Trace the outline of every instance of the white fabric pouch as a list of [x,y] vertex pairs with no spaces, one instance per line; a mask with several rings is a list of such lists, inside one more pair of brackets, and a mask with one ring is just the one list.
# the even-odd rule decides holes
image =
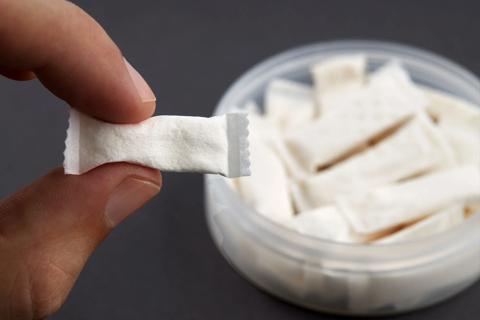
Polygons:
[[414,221],[459,201],[465,201],[480,198],[480,169],[476,166],[463,166],[437,172],[401,183],[383,187],[349,196],[341,196],[337,198],[337,203],[355,231],[360,234],[370,234],[391,228],[395,226]]
[[429,100],[429,104],[427,108],[428,113],[436,119],[439,128],[452,146],[455,152],[457,158],[460,164],[480,164],[480,109],[466,101],[442,92],[425,88],[424,91]]
[[354,90],[364,85],[366,77],[365,71],[367,63],[367,58],[363,55],[341,55],[328,58],[313,66],[312,71],[312,75],[314,80],[315,90],[315,96],[319,109],[319,113],[323,115],[331,111],[330,97],[334,100],[337,95],[350,90]]
[[287,171],[283,164],[281,159],[276,152],[274,142],[276,133],[263,118],[252,114],[250,117],[250,133],[249,138],[250,142],[251,176],[237,179],[234,180],[238,191],[244,200],[258,212],[279,224],[292,218],[294,214],[289,194]]
[[395,243],[414,240],[440,233],[448,230],[460,224],[464,221],[464,209],[462,205],[456,204],[457,205],[452,205],[418,222],[380,240],[376,241],[377,244],[382,244]]
[[313,92],[312,88],[301,83],[283,79],[276,79],[270,83],[267,89],[265,97],[265,105],[266,117],[281,130],[291,129],[305,124],[313,120],[316,111],[313,96]]
[[67,133],[64,167],[66,174],[82,174],[105,163],[120,162],[128,162],[167,171],[186,172],[215,173],[230,177],[235,177],[249,175],[248,126],[247,114],[235,113],[227,114],[210,118],[174,116],[155,116],[137,124],[111,124],[94,119],[72,109],[70,114],[69,127]]
[[300,233],[315,237],[326,239],[333,241],[348,243],[359,242],[353,236],[348,223],[341,213],[338,210],[335,206],[325,206],[301,213],[292,219],[289,226]]
[[315,87],[318,93],[322,94],[329,91],[343,89],[348,89],[357,86],[361,86],[365,80],[366,58],[364,55],[342,55],[325,59],[325,60],[313,66],[312,71],[312,75],[314,79]]

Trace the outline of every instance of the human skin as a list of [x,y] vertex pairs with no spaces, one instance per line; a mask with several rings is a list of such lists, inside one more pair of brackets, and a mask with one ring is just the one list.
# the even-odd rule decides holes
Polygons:
[[[0,200],[0,319],[42,319],[52,314],[60,308],[92,252],[119,223],[159,192],[162,182],[160,173],[156,170],[124,163],[103,165],[81,176],[67,176],[58,168],[19,192]],[[0,0],[0,74],[14,80],[38,80],[51,92],[74,108],[102,120],[115,123],[136,123],[151,116],[155,108],[155,97],[151,89],[134,68],[126,62],[121,52],[97,22],[74,4],[61,0]]]

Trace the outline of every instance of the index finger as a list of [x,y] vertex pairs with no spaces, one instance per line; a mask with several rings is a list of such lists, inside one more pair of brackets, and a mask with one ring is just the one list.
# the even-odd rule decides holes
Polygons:
[[145,119],[153,114],[155,107],[155,96],[150,88],[140,75],[123,57],[119,49],[97,22],[74,4],[61,0],[22,0],[0,0],[0,70],[11,70],[13,75],[17,69],[21,72],[33,71],[39,80],[52,92],[78,110],[105,121],[120,123],[134,123]]

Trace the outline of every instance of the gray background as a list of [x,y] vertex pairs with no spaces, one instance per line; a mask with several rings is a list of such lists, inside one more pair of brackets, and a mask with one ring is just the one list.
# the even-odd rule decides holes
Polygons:
[[[271,55],[297,45],[341,38],[366,38],[398,41],[432,50],[459,62],[478,75],[480,71],[480,41],[476,33],[480,30],[479,6],[473,1],[298,1],[278,0],[169,1],[149,0],[124,1],[112,0],[75,1],[101,23],[123,50],[124,54],[144,76],[154,89],[158,99],[157,113],[208,116],[224,91],[236,78],[254,64]],[[62,309],[52,319],[339,319],[332,316],[314,313],[280,302],[256,289],[234,272],[216,250],[208,233],[204,218],[202,176],[192,174],[164,174],[164,189],[158,197],[115,230],[91,258]],[[67,116],[65,104],[44,90],[37,82],[16,83],[0,78],[0,197],[7,195],[61,163]],[[480,312],[480,283],[451,300],[435,307],[398,317],[398,319],[477,319]]]

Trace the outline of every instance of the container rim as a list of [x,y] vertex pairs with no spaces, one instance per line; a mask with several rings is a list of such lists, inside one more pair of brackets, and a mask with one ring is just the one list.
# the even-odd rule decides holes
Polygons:
[[[317,256],[320,252],[323,258],[331,256],[338,260],[340,255],[349,260],[366,261],[385,253],[393,260],[397,260],[400,253],[402,257],[409,256],[417,257],[424,253],[429,253],[431,262],[431,253],[438,250],[442,257],[446,254],[453,254],[468,245],[472,241],[465,241],[461,244],[453,241],[468,236],[473,239],[480,223],[480,212],[476,212],[468,221],[445,232],[416,240],[387,244],[359,244],[341,243],[302,234],[276,223],[258,213],[244,202],[227,184],[223,178],[208,176],[206,181],[219,184],[227,190],[226,196],[231,201],[239,202],[249,213],[245,214],[239,210],[231,210],[238,220],[247,223],[252,235],[262,233],[276,243],[275,248],[282,244],[284,248],[288,248],[286,253],[294,256],[300,249],[303,254],[311,254]],[[422,64],[435,74],[449,78],[467,91],[471,101],[480,106],[480,80],[472,73],[460,65],[435,53],[422,49],[398,43],[372,40],[336,40],[311,44],[298,47],[277,54],[258,63],[249,69],[234,82],[226,91],[215,108],[214,115],[223,114],[238,107],[235,101],[242,93],[258,86],[268,77],[268,72],[275,68],[290,68],[296,64],[296,59],[319,55],[325,56],[330,55],[355,52],[400,55],[403,59]],[[445,251],[446,246],[452,250]]]

